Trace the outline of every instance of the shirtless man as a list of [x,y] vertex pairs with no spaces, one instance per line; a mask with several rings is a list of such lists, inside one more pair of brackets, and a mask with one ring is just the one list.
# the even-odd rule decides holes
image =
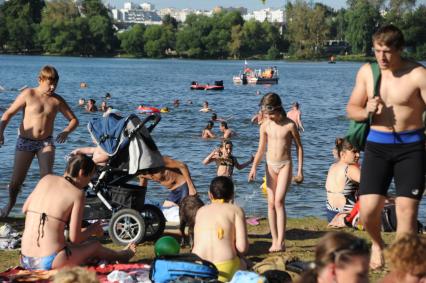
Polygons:
[[188,168],[185,163],[169,158],[171,157],[164,156],[163,159],[164,163],[164,167],[157,170],[151,171],[147,173],[139,175],[139,181],[141,186],[147,186],[148,179],[157,182],[171,191],[168,197],[164,202],[163,206],[167,207],[179,205],[182,199],[188,195],[196,195],[197,193],[196,189],[191,178],[190,173]]
[[208,193],[211,203],[200,208],[197,213],[195,223],[194,246],[192,252],[196,254],[203,259],[210,261],[215,264],[219,272],[219,281],[224,282],[229,282],[236,271],[241,269],[245,269],[246,265],[242,258],[247,251],[249,246],[244,211],[232,202],[234,198],[234,185],[230,178],[224,176],[220,176],[213,179]]
[[297,128],[299,132],[304,132],[304,128],[301,119],[301,115],[300,106],[298,102],[294,102],[292,105],[292,109],[287,113],[287,117],[293,121],[296,125]]
[[370,263],[371,268],[378,268],[384,265],[382,253],[383,243],[380,232],[381,213],[390,182],[394,177],[396,189],[397,238],[406,233],[415,233],[417,229],[416,223],[419,203],[424,190],[425,154],[422,114],[425,110],[426,92],[426,69],[420,64],[401,58],[401,54],[404,43],[402,32],[394,26],[390,25],[380,28],[372,37],[375,55],[381,72],[381,80],[379,96],[373,98],[374,89],[373,76],[369,64],[363,65],[358,72],[355,86],[347,106],[347,112],[348,118],[358,121],[362,121],[368,118],[369,113],[373,114],[371,129],[367,138],[363,163],[361,167],[360,194],[361,219],[372,239],[372,251]]
[[220,124],[220,131],[223,132],[223,139],[228,139],[236,135],[235,131],[231,130],[233,129],[228,128],[228,125],[226,121],[222,121]]
[[6,207],[0,210],[0,217],[6,217],[14,206],[19,191],[34,157],[37,156],[41,177],[52,172],[53,162],[54,164],[55,148],[53,136],[54,123],[57,113],[60,111],[69,122],[67,126],[56,138],[56,142],[63,143],[67,140],[69,133],[73,131],[78,125],[78,120],[63,98],[55,93],[59,78],[57,71],[53,66],[44,66],[39,73],[39,86],[35,88],[25,88],[8,109],[4,112],[0,122],[0,145],[4,144],[4,131],[11,118],[19,111],[23,110],[23,119],[20,126],[18,139],[16,147],[13,173],[9,186],[9,201]]

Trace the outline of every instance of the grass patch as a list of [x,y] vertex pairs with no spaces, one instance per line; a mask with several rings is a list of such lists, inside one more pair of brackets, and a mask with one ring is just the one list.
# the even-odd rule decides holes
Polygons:
[[[306,218],[288,219],[286,237],[286,252],[281,254],[292,257],[296,257],[305,261],[313,261],[315,246],[320,238],[331,229],[327,228],[327,221],[313,217],[304,217]],[[270,246],[271,240],[267,219],[262,219],[260,225],[254,226],[248,225],[248,229],[250,246],[247,257],[255,263],[260,261],[269,256],[268,250]],[[154,243],[150,242],[145,242],[139,246],[133,261],[138,261],[150,264],[154,257]],[[0,251],[0,270],[3,271],[12,266],[19,265],[19,251]],[[7,218],[0,222],[0,226],[4,223],[8,223],[19,231],[23,231],[24,222],[24,218]],[[375,282],[384,276],[387,270],[386,269],[379,271],[370,271],[370,281]],[[343,230],[354,234],[369,241],[367,233],[363,231],[358,231],[348,228]],[[395,233],[382,233],[384,239],[387,244],[391,243]],[[101,241],[108,247],[114,249],[120,249],[123,247],[115,246],[108,238]],[[166,230],[167,234],[178,237],[178,232],[176,228],[172,230]],[[189,248],[183,248],[180,252],[189,252]],[[290,274],[295,278],[296,274]],[[281,253],[275,253],[274,256],[278,255]]]

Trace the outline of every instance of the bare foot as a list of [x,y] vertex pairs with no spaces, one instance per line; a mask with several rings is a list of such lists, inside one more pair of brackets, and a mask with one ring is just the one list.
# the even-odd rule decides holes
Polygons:
[[376,270],[381,268],[384,266],[384,262],[383,251],[381,247],[374,245],[372,245],[371,250],[370,264],[370,268],[373,270]]
[[133,242],[129,244],[123,249],[123,250],[119,252],[120,256],[120,261],[125,262],[127,262],[135,255],[136,251],[136,247],[137,245]]
[[272,244],[269,250],[270,253],[279,252],[283,252],[285,251],[285,247],[282,245],[276,244]]

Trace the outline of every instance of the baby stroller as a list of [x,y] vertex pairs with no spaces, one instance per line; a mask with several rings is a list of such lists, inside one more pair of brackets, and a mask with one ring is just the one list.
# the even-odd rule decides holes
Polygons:
[[[124,118],[112,113],[105,117],[92,119],[88,125],[89,132],[98,145],[110,156],[106,166],[99,168],[97,179],[88,184],[90,189],[86,190],[86,201],[83,218],[84,221],[104,219],[109,219],[108,233],[114,244],[125,245],[132,242],[139,243],[143,241],[154,241],[162,235],[165,227],[165,218],[162,212],[158,207],[145,203],[146,187],[128,183],[143,171],[163,167],[164,163],[162,157],[150,135],[150,133],[162,118],[158,113],[148,116],[142,121],[134,114]],[[150,127],[144,126],[150,121]]]

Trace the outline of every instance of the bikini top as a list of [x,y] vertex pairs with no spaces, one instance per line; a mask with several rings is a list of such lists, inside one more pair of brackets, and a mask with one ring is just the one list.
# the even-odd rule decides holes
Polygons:
[[236,161],[235,162],[235,157],[231,156],[227,158],[219,158],[218,161],[218,166],[224,166],[228,168],[229,168],[229,173],[232,177],[233,171],[233,169],[235,165]]
[[336,194],[341,194],[347,198],[348,197],[354,196],[358,190],[359,186],[359,183],[350,179],[347,175],[347,174],[349,166],[348,164],[345,169],[345,183],[343,191],[339,192],[335,192],[327,190],[326,189],[327,193]]
[[[27,212],[35,213],[40,215],[38,230],[37,242],[37,246],[40,247],[39,241],[40,237],[43,238],[44,236],[44,226],[46,222],[49,219],[53,219],[64,223],[66,227],[68,226],[68,222],[56,217],[52,216],[49,215],[44,212],[40,212],[31,210],[27,210]],[[63,177],[69,182],[75,186],[76,185],[75,181],[68,176]]]

